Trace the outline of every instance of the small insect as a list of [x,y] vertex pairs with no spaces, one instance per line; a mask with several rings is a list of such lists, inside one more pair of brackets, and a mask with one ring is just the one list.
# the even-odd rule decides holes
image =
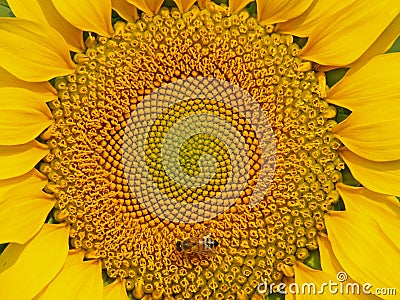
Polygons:
[[218,242],[210,237],[211,233],[209,231],[205,231],[200,235],[196,237],[192,238],[187,238],[181,241],[177,241],[176,246],[178,251],[184,253],[192,255],[196,254],[201,255],[208,255],[214,252],[214,248],[220,244]]

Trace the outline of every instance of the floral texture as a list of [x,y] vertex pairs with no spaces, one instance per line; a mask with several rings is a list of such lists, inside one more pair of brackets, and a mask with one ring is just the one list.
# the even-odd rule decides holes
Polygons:
[[[0,258],[0,297],[6,299],[262,299],[268,295],[260,291],[260,282],[272,284],[267,292],[284,292],[279,284],[325,283],[335,281],[372,285],[368,293],[335,295],[347,299],[389,299],[394,296],[380,292],[379,288],[399,288],[400,206],[395,196],[400,194],[399,110],[400,84],[400,54],[386,52],[400,34],[400,7],[396,1],[259,0],[209,1],[115,0],[111,1],[9,0],[8,4],[15,17],[0,18],[0,93],[2,98],[0,128],[0,243],[7,244]],[[310,295],[286,289],[286,298],[306,299],[317,297],[331,298],[333,294]],[[333,85],[327,83],[327,76],[340,67],[346,74]]]

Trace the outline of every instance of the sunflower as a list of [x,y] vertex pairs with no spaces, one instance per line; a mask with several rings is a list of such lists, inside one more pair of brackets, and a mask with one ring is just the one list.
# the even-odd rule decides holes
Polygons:
[[[233,0],[229,1],[185,0],[115,0],[109,1],[9,0],[8,4],[16,17],[0,18],[0,93],[2,101],[0,127],[0,243],[6,245],[0,257],[0,298],[8,299],[265,299],[268,293],[279,292],[289,298],[334,297],[326,290],[322,295],[310,295],[290,287],[313,283],[318,287],[329,282],[346,283],[368,286],[360,295],[342,292],[337,296],[345,299],[390,298],[390,288],[400,288],[400,204],[394,195],[400,195],[399,109],[400,85],[400,54],[386,53],[400,33],[400,7],[396,0],[300,0]],[[327,78],[336,71],[345,75],[332,85]],[[260,283],[269,287],[261,292]]]

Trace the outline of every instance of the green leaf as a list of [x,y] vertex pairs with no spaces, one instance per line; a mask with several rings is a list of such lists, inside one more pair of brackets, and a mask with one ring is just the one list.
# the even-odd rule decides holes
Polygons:
[[400,37],[398,38],[397,39],[392,46],[387,52],[387,53],[396,52],[400,52]]
[[341,79],[342,79],[349,69],[350,68],[338,68],[340,69],[336,69],[326,72],[326,81],[328,86],[331,87],[335,84]]
[[3,0],[0,0],[0,17],[12,17],[13,15],[12,11],[11,10],[8,5],[7,1]]
[[318,249],[316,250],[309,251],[309,255],[310,254],[308,258],[304,260],[304,264],[305,264],[311,268],[315,269],[316,270],[321,270],[320,257],[320,255]]

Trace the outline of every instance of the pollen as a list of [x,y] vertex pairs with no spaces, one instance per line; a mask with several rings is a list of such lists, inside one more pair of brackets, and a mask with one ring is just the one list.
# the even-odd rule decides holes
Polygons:
[[[56,123],[42,136],[52,151],[40,162],[40,171],[49,178],[46,191],[55,195],[57,202],[54,216],[57,221],[71,224],[70,243],[72,248],[85,250],[87,259],[100,259],[108,278],[122,278],[129,294],[138,299],[260,299],[255,287],[264,280],[280,284],[285,276],[293,276],[293,266],[296,261],[305,261],[310,251],[318,248],[317,234],[325,230],[324,215],[339,199],[334,183],[342,181],[341,172],[344,164],[336,152],[341,145],[332,132],[336,110],[324,100],[326,89],[324,74],[315,72],[312,63],[297,57],[300,49],[291,36],[275,33],[273,25],[261,25],[246,11],[231,15],[225,6],[203,9],[193,6],[188,12],[182,13],[175,9],[163,8],[153,18],[144,14],[134,23],[116,22],[112,38],[89,35],[86,41],[87,52],[75,55],[76,68],[75,73],[55,80],[58,98],[49,104]],[[251,125],[241,113],[215,99],[184,99],[163,112],[152,125],[146,144],[146,166],[151,178],[162,193],[175,201],[194,203],[210,200],[222,191],[232,169],[229,147],[214,136],[200,133],[190,137],[177,150],[179,163],[175,170],[195,177],[202,171],[201,158],[205,155],[212,156],[216,161],[215,174],[208,183],[196,188],[186,188],[171,180],[162,163],[162,141],[178,120],[197,113],[214,115],[230,123],[246,142],[250,154],[248,182],[234,204],[223,213],[210,220],[196,223],[172,222],[147,209],[136,197],[129,184],[123,157],[123,146],[127,126],[132,113],[145,97],[162,86],[192,77],[215,78],[229,82],[248,92],[259,104],[273,130],[276,147],[275,171],[272,181],[261,202],[254,207],[248,205],[258,179],[261,162],[260,144]],[[210,255],[185,254],[176,250],[177,241],[200,236],[207,230],[218,244]]]

